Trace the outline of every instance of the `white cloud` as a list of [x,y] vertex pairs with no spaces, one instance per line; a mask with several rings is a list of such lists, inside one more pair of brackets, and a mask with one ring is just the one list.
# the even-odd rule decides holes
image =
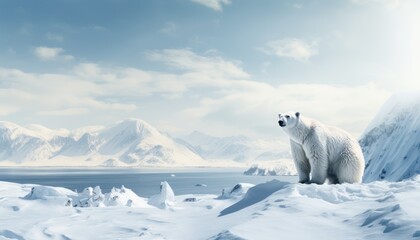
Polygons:
[[[291,110],[300,112],[306,116],[317,119],[326,124],[334,125],[342,128],[357,136],[362,133],[367,124],[372,118],[379,108],[390,95],[390,93],[381,89],[375,85],[369,84],[357,86],[335,86],[323,84],[289,84],[276,86],[272,86],[264,83],[250,81],[246,84],[242,83],[234,89],[228,94],[214,99],[210,98],[202,99],[197,106],[185,109],[180,115],[187,115],[191,122],[203,122],[208,125],[207,119],[215,120],[216,129],[220,130],[219,135],[228,130],[226,127],[226,122],[234,123],[235,127],[244,132],[249,131],[249,134],[255,134],[255,131],[260,131],[266,133],[277,130],[277,113],[284,112]],[[233,126],[227,125],[228,129]],[[220,116],[220,118],[215,118],[215,116]],[[252,128],[254,132],[250,131]]]
[[343,128],[356,135],[362,132],[364,128],[390,93],[372,84],[353,86],[335,86],[323,84],[289,84],[273,85],[253,80],[238,64],[223,58],[215,52],[199,55],[188,49],[169,49],[150,53],[152,59],[172,67],[173,72],[156,72],[133,68],[104,67],[98,64],[90,63],[79,64],[64,74],[35,74],[13,69],[0,69],[0,81],[8,80],[5,88],[0,89],[0,101],[18,114],[24,114],[46,119],[50,117],[65,117],[67,121],[77,122],[84,117],[97,124],[105,119],[112,121],[131,116],[145,118],[153,123],[164,125],[167,130],[174,129],[178,132],[182,131],[200,130],[218,135],[245,134],[262,137],[282,134],[276,124],[277,113],[290,110],[300,111],[304,115],[318,119],[323,122]]
[[174,34],[177,30],[178,29],[178,25],[172,22],[167,22],[165,25],[160,31],[165,34],[170,35]]
[[168,65],[184,70],[188,71],[192,73],[202,73],[208,76],[212,76],[234,78],[248,78],[249,74],[244,71],[239,65],[230,61],[226,60],[219,56],[212,54],[203,56],[195,54],[195,53],[188,49],[168,49],[160,51],[156,51],[149,54],[150,58],[155,61],[160,61]]
[[37,57],[43,60],[52,60],[56,58],[60,53],[64,51],[64,49],[60,48],[54,48],[42,47],[38,47],[36,48],[35,48],[34,52]]
[[281,57],[287,57],[302,61],[306,61],[310,58],[318,53],[317,45],[317,41],[309,42],[301,39],[293,38],[286,38],[284,39],[271,41],[267,42],[261,50],[265,53],[271,55],[275,55]]
[[190,0],[193,2],[203,5],[216,11],[222,11],[223,9],[223,5],[227,5],[231,3],[231,1],[229,0]]
[[90,111],[86,108],[67,108],[69,109],[65,109],[46,111],[42,111],[38,112],[39,115],[58,116],[69,116],[80,115],[88,113]]
[[117,89],[118,81],[111,84],[105,84],[92,82],[89,77],[83,78],[71,72],[67,74],[39,74],[29,73],[14,69],[4,69],[0,68],[0,82],[6,79],[8,84],[5,88],[0,89],[0,101],[7,104],[18,112],[27,114],[31,114],[63,116],[78,115],[86,113],[91,110],[113,112],[124,112],[136,109],[135,105],[131,103],[127,103],[108,101],[101,97],[112,96],[122,96],[124,92],[118,92],[114,93]]
[[34,54],[40,59],[44,61],[48,61],[60,59],[68,61],[69,60],[74,60],[74,57],[70,55],[62,55],[62,54],[64,51],[64,49],[60,48],[53,48],[42,46],[38,47],[37,46],[34,50]]
[[392,6],[399,6],[401,4],[401,0],[351,0],[351,2],[357,4],[361,5],[372,4],[382,4]]
[[1,104],[0,107],[0,116],[5,116],[9,115],[18,111],[19,110],[15,107],[12,107],[7,105]]

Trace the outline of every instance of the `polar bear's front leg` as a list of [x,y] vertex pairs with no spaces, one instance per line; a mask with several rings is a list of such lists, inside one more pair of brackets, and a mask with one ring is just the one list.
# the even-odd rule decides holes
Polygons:
[[291,146],[292,158],[293,156],[294,163],[296,167],[299,179],[299,183],[309,183],[310,179],[310,172],[311,168],[309,162],[301,145],[291,140],[290,142]]
[[311,179],[310,183],[323,184],[326,180],[327,176],[328,164],[328,159],[326,151],[321,142],[317,141],[313,141],[304,146],[305,151],[309,160],[310,165],[311,169]]

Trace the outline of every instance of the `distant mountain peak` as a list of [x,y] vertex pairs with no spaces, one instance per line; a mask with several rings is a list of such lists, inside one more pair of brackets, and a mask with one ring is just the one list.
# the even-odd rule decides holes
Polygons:
[[37,166],[95,166],[108,165],[111,160],[114,166],[168,166],[172,165],[181,166],[205,166],[205,161],[183,145],[176,142],[171,138],[162,134],[150,124],[141,119],[129,118],[104,127],[95,126],[79,128],[73,131],[63,130],[52,130],[39,125],[31,125],[27,128],[8,122],[0,122],[0,135],[0,165],[11,165],[15,164]]

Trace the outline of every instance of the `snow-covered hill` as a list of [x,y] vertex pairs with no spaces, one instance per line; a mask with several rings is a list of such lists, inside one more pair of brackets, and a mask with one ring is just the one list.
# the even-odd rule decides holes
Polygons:
[[366,162],[366,167],[363,182],[369,182],[382,179],[392,181],[399,181],[420,173],[420,92],[406,92],[395,95],[388,100],[367,128],[359,142],[362,148]]
[[181,143],[187,146],[193,151],[205,159],[212,161],[225,160],[243,163],[248,162],[256,162],[276,160],[284,158],[291,158],[288,143],[289,142],[283,142],[279,140],[273,140],[269,141],[263,140],[256,140],[243,136],[219,137],[210,136],[195,130],[194,132],[178,140]]
[[128,119],[106,127],[87,127],[71,131],[62,129],[58,130],[53,130],[37,125],[32,125],[24,127],[8,122],[0,122],[0,166],[6,166],[22,165],[27,166],[203,166],[207,165],[206,161],[183,145],[178,143],[169,137],[162,134],[156,129],[144,121],[137,119]]

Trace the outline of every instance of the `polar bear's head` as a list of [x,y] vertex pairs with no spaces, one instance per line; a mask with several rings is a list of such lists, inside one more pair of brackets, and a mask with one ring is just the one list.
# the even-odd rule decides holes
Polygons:
[[287,113],[281,113],[277,116],[279,116],[279,120],[278,123],[280,127],[285,128],[292,128],[296,126],[299,120],[300,113],[298,112],[289,112]]

